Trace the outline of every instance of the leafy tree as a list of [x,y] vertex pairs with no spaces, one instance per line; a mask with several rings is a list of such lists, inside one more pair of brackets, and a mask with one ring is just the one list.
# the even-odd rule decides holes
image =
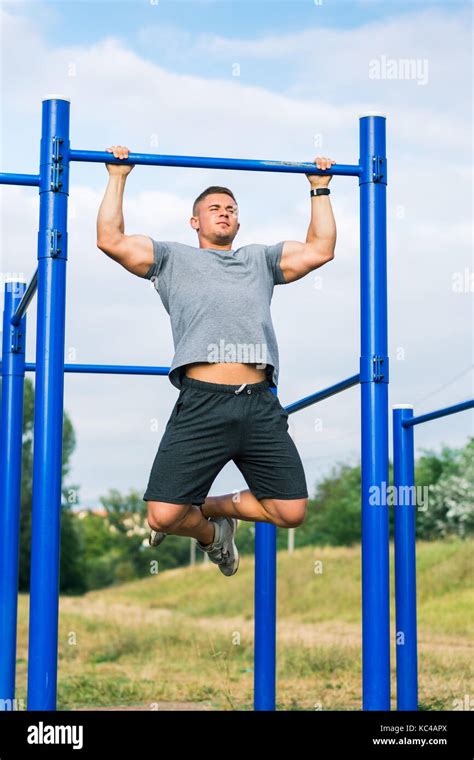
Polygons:
[[310,502],[308,509],[308,517],[303,526],[297,532],[298,539],[295,545],[300,546],[309,544],[326,545],[351,545],[360,541],[361,536],[360,505],[361,471],[359,464],[352,466],[348,464],[339,462],[331,470],[330,474],[317,484],[314,497]]
[[[33,452],[34,404],[34,386],[29,378],[25,376],[23,406],[23,433],[20,522],[19,567],[19,591],[28,591],[30,579],[31,528],[31,517],[33,474]],[[83,577],[83,564],[81,556],[81,547],[71,506],[77,500],[78,486],[65,486],[62,491],[63,499],[61,507],[61,542],[60,565],[60,591],[68,593],[82,592],[85,588]],[[70,470],[69,461],[76,445],[76,439],[71,420],[65,411],[63,417],[63,436],[62,469],[63,483]]]
[[[107,514],[107,521],[115,537],[115,546],[119,548],[121,559],[115,573],[117,582],[133,569],[136,577],[144,577],[149,575],[151,561],[158,560],[160,571],[189,564],[190,558],[190,540],[179,536],[169,535],[158,548],[149,546],[148,539],[150,529],[147,519],[147,504],[143,501],[141,493],[135,489],[131,489],[128,495],[122,495],[115,489],[110,489],[107,496],[99,498]],[[199,562],[199,551],[196,558]]]
[[417,510],[417,535],[429,540],[450,535],[464,537],[474,532],[474,438],[470,438],[468,444],[462,449],[450,449],[444,446],[439,458],[432,452],[428,452],[418,460],[415,477],[417,485],[422,485],[428,488],[427,509]]

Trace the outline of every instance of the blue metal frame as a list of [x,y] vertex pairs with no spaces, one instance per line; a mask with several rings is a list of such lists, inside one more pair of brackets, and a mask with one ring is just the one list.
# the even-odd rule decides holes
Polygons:
[[11,325],[15,327],[19,325],[22,318],[25,315],[30,303],[34,296],[37,290],[38,280],[38,270],[37,268],[34,274],[24,293],[24,294],[15,312],[11,318]]
[[42,135],[40,147],[40,218],[38,238],[38,284],[34,439],[30,595],[28,675],[28,710],[56,710],[59,591],[59,575],[64,376],[64,353],[67,241],[67,209],[69,185],[69,175],[67,155],[69,147],[69,101],[56,99],[42,101]]
[[397,710],[418,710],[417,620],[416,601],[416,504],[415,474],[414,426],[419,424],[474,408],[474,398],[464,402],[415,417],[412,405],[397,405],[393,407],[393,479],[395,495],[394,504],[394,534],[396,621],[396,656]]
[[[5,299],[4,323],[15,344],[24,326],[26,310],[36,290],[38,294],[36,363],[25,363],[20,347],[3,346],[2,375],[3,379],[2,436],[9,443],[1,460],[5,481],[0,508],[0,534],[5,537],[1,544],[0,568],[5,567],[0,620],[0,637],[9,644],[1,653],[0,698],[13,698],[15,650],[11,633],[16,626],[16,602],[12,601],[17,555],[7,547],[17,543],[21,449],[21,391],[25,371],[36,371],[29,655],[28,674],[28,710],[52,710],[56,707],[59,563],[62,457],[62,421],[65,372],[168,375],[169,367],[126,367],[119,365],[64,365],[64,335],[67,241],[67,208],[70,162],[75,161],[326,175],[358,177],[360,186],[361,302],[361,342],[360,373],[287,406],[290,414],[361,383],[362,468],[363,708],[371,710],[390,710],[388,543],[388,514],[386,508],[370,506],[370,489],[387,481],[388,467],[386,220],[386,196],[385,116],[365,115],[359,119],[360,158],[357,165],[335,165],[329,170],[318,170],[313,163],[131,153],[124,162],[106,152],[71,150],[69,142],[69,100],[53,95],[43,100],[40,175],[0,174],[0,183],[38,186],[40,195],[40,220],[38,240],[38,268],[20,302]],[[276,590],[276,526],[256,522],[255,595],[255,710],[275,710]]]
[[10,320],[22,298],[26,285],[20,282],[6,282],[4,288],[4,300],[2,354],[2,385],[0,439],[0,640],[0,699],[6,700],[5,705],[11,708],[15,693],[15,680],[19,551],[22,450],[22,437],[26,320],[26,315],[15,330],[11,327]]
[[394,503],[394,533],[396,618],[395,623],[397,699],[397,710],[416,710],[418,703],[416,599],[416,566],[415,535],[416,501],[410,498],[407,503],[401,503],[401,495],[407,493],[411,496],[414,483],[414,442],[413,427],[406,427],[402,424],[413,416],[413,409],[406,407],[393,408],[393,481],[397,497]]
[[422,423],[467,410],[474,407],[474,399],[469,400],[446,408],[444,408],[428,413],[416,417],[404,419],[402,423],[404,427],[414,426]]
[[39,186],[40,182],[40,175],[28,175],[24,174],[4,173],[0,173],[0,184],[12,185],[33,186]]
[[362,171],[360,178],[360,280],[361,340],[360,375],[361,390],[362,548],[362,566],[363,708],[369,710],[390,710],[390,632],[389,609],[389,522],[388,507],[382,503],[374,505],[371,499],[372,492],[388,481],[388,389],[389,375],[387,340],[386,194],[387,173],[385,119],[379,116],[367,116],[360,119],[360,163]]
[[[233,170],[275,172],[284,173],[317,174],[324,175],[329,171],[316,169],[314,163],[240,159],[211,157],[131,153],[127,159],[117,159],[109,152],[70,150],[69,160],[79,162],[118,163],[123,164],[199,168]],[[331,169],[330,174],[337,176],[359,176],[361,172],[360,165],[348,165],[334,164]]]
[[[97,374],[114,374],[137,375],[141,375],[145,376],[150,375],[161,376],[169,374],[170,367],[166,366],[121,365],[107,365],[85,364],[64,364],[64,373]],[[36,363],[25,363],[25,371],[36,371]]]

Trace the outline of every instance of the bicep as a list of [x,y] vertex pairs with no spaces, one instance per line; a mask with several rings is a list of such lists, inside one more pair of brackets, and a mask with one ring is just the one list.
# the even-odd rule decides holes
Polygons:
[[301,278],[325,263],[330,260],[333,256],[328,247],[322,243],[304,243],[297,241],[284,241],[280,265],[286,282],[292,282]]
[[118,239],[98,243],[98,247],[113,259],[119,263],[126,269],[132,273],[140,277],[145,277],[153,275],[152,269],[154,262],[154,250],[152,238],[144,235],[122,235]]

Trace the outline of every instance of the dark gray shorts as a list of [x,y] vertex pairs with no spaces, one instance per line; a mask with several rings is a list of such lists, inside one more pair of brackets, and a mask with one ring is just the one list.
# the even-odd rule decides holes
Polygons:
[[268,380],[246,384],[239,393],[235,393],[241,386],[201,381],[184,375],[179,395],[167,424],[154,461],[143,500],[179,503],[202,504],[220,470],[232,459],[241,472],[251,492],[259,499],[266,497],[285,499],[308,498],[308,493],[304,470],[298,451],[288,431],[288,415],[271,389]]

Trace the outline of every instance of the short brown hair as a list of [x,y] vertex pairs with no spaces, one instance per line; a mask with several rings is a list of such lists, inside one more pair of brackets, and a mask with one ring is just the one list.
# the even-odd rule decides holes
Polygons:
[[228,195],[233,198],[234,202],[237,204],[236,198],[231,190],[225,187],[219,186],[210,186],[201,193],[195,200],[193,204],[193,216],[196,216],[198,204],[206,197],[211,194],[218,193],[224,193]]

